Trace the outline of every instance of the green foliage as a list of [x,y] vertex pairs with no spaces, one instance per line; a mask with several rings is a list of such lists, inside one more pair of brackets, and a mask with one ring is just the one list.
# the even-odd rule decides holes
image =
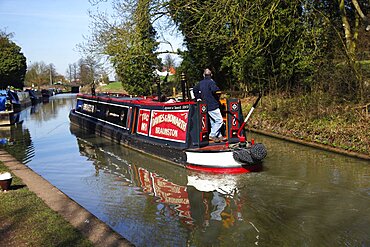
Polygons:
[[[359,82],[363,79],[361,69],[352,62],[353,57],[346,62],[348,69],[336,71],[329,66],[341,61],[346,61],[348,57],[348,50],[345,45],[346,41],[342,26],[342,19],[338,2],[332,1],[309,1],[301,0],[285,1],[277,0],[239,1],[235,0],[191,1],[179,0],[181,1],[170,1],[169,8],[172,17],[185,37],[186,45],[189,50],[182,54],[184,60],[180,70],[186,72],[191,71],[190,80],[195,80],[200,74],[204,67],[210,67],[215,73],[215,78],[223,82],[223,88],[240,90],[245,88],[249,91],[260,90],[275,92],[300,93],[315,90],[325,90],[324,87],[331,87],[338,82],[323,80],[333,74],[347,75],[341,86],[334,85],[337,96],[346,93],[353,96],[364,95],[364,84]],[[346,9],[346,16],[353,27],[353,42],[360,38],[360,33],[356,34],[356,10],[352,4],[355,1],[344,1]],[[361,3],[365,11],[370,4]],[[323,65],[328,65],[326,70],[321,69]]]
[[10,35],[4,32],[0,31],[0,88],[5,88],[8,86],[12,86],[16,88],[23,88],[24,83],[24,79],[27,67],[26,63],[26,59],[22,52],[20,47],[10,40]]
[[[278,1],[233,1],[219,0],[200,4],[193,2],[186,5],[186,1],[171,2],[171,8],[175,22],[184,34],[188,50],[184,55],[184,70],[201,71],[205,67],[209,67],[215,71],[215,77],[224,82],[224,88],[243,88],[246,84],[250,90],[259,87],[265,87],[271,80],[277,88],[281,87],[291,89],[297,78],[307,78],[312,72],[314,59],[317,55],[317,51],[313,43],[318,33],[306,31],[307,25],[300,0],[286,2]],[[187,8],[180,8],[184,4]]]
[[121,92],[122,90],[122,83],[120,82],[114,82],[110,83],[108,85],[102,86],[100,91],[105,92]]
[[[346,99],[365,99],[369,89],[365,82],[369,77],[355,60],[369,60],[369,53],[363,52],[369,49],[368,41],[369,35],[365,30],[366,17],[362,17],[356,7],[357,0],[349,1],[318,1],[296,0],[289,1],[273,0],[248,0],[244,1],[234,0],[189,1],[185,0],[168,1],[144,0],[113,0],[119,17],[112,26],[104,15],[97,16],[98,23],[94,25],[96,33],[93,37],[94,48],[104,54],[109,55],[125,87],[132,92],[147,93],[152,83],[151,72],[154,66],[158,66],[156,33],[152,23],[164,16],[169,16],[184,37],[185,51],[178,51],[183,60],[181,66],[177,70],[178,74],[184,72],[190,85],[195,84],[202,76],[203,69],[207,67],[213,71],[214,78],[223,90],[236,90],[259,91],[296,94],[331,90],[335,96],[346,96]],[[369,2],[360,2],[363,11],[369,9]],[[349,38],[345,33],[344,20],[348,20]],[[346,66],[339,69],[335,66],[342,63]]]
[[160,61],[155,53],[159,44],[156,40],[156,32],[152,25],[151,20],[150,5],[152,1],[146,0],[140,0],[136,1],[114,1],[117,13],[119,17],[117,23],[111,25],[107,23],[107,19],[99,15],[94,17],[95,25],[93,36],[90,41],[90,50],[98,50],[99,53],[108,55],[125,90],[132,94],[146,95],[150,94],[153,81],[153,71],[160,65]]

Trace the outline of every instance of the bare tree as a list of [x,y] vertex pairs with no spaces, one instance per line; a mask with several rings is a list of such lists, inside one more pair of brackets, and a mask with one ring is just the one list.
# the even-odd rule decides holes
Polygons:
[[67,69],[66,71],[67,77],[70,83],[72,82],[73,76],[73,65],[71,64],[69,64]]
[[50,75],[49,70],[50,72],[50,67],[43,62],[39,62],[35,62],[28,66],[28,68],[25,79],[27,83],[27,84],[37,86],[35,87],[40,87],[40,86],[49,84],[50,79]]
[[49,81],[49,85],[53,85],[54,83],[54,79],[57,74],[55,67],[55,65],[51,63],[48,65]]
[[169,54],[167,54],[164,59],[164,64],[166,67],[168,72],[168,69],[169,71],[172,66],[172,68],[175,67],[175,59]]
[[93,83],[99,79],[101,72],[101,64],[97,61],[91,56],[86,56],[88,57],[83,58],[78,61],[79,74],[80,84],[84,85]]

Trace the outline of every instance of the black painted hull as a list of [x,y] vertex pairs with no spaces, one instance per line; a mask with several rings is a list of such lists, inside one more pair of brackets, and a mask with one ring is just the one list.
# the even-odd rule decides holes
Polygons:
[[172,162],[177,165],[181,166],[185,166],[186,159],[186,155],[184,150],[175,148],[146,140],[139,139],[132,135],[127,131],[122,131],[121,129],[85,116],[80,115],[73,110],[72,109],[69,116],[71,123],[79,127],[92,132],[99,136],[105,137],[110,139],[115,142],[137,150],[141,152],[148,153],[162,159]]

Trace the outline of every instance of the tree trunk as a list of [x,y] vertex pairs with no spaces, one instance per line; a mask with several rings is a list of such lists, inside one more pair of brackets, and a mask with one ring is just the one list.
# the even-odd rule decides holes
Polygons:
[[347,50],[350,55],[351,53],[351,58],[354,53],[353,43],[351,29],[350,24],[347,17],[345,7],[345,1],[343,0],[339,0],[339,6],[342,22],[343,27],[345,35],[346,45]]
[[365,25],[365,29],[366,31],[370,31],[370,24],[368,19],[367,16],[365,16],[357,0],[352,0],[352,2],[358,14],[362,19],[363,20]]

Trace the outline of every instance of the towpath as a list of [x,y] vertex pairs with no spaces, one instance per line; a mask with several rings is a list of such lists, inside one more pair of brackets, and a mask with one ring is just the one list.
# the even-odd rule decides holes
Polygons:
[[133,246],[131,243],[122,237],[103,222],[93,215],[67,196],[61,191],[22,163],[18,162],[15,158],[5,151],[0,149],[0,160],[11,170],[13,174],[22,179],[25,185],[39,197],[52,209],[61,215],[84,235],[96,246],[101,246],[108,247],[115,246],[120,247]]

